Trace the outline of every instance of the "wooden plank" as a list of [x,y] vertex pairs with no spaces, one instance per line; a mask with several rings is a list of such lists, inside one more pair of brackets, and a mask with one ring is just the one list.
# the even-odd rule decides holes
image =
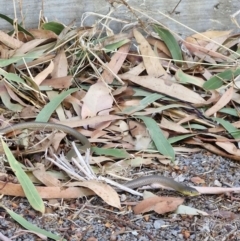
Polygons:
[[[231,2],[223,0],[215,0],[211,1],[207,0],[194,0],[194,4],[192,0],[185,0],[180,2],[177,7],[178,0],[165,1],[157,0],[130,0],[128,3],[134,8],[138,8],[145,14],[156,20],[157,20],[166,25],[173,31],[186,35],[191,34],[191,31],[183,27],[159,13],[158,10],[178,21],[198,31],[203,31],[211,29],[218,30],[226,30],[233,29],[237,30],[237,27],[231,22],[230,15],[236,12],[240,8],[239,0],[232,0]],[[81,19],[84,12],[92,12],[102,14],[105,16],[111,8],[111,6],[106,0],[69,0],[65,1],[47,0],[43,1],[35,0],[23,0],[21,1],[14,1],[16,6],[17,17],[20,23],[22,21],[21,10],[22,8],[22,16],[24,16],[24,23],[27,28],[37,28],[39,16],[42,9],[42,1],[43,3],[43,14],[49,20],[57,20],[67,25],[75,19],[77,27],[81,25]],[[129,22],[135,22],[136,20],[126,7],[117,5],[114,4],[114,14],[111,16],[121,19],[125,19]],[[7,15],[12,18],[14,18],[14,12],[13,1],[5,0],[1,0],[0,13]],[[93,25],[98,18],[95,16],[87,17],[84,23],[86,25]],[[0,19],[0,30],[10,30],[10,25],[4,20]],[[119,31],[123,26],[120,22],[112,21],[111,26],[115,31]],[[240,25],[240,16],[238,14],[237,19]],[[20,9],[18,2],[23,2]],[[176,7],[175,11],[172,10]]]

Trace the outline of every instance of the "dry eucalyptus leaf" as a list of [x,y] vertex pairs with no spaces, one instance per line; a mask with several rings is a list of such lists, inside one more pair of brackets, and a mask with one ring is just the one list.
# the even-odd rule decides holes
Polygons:
[[37,167],[39,168],[32,171],[32,172],[35,177],[42,183],[46,186],[49,187],[61,187],[61,182],[56,178],[49,173],[49,172],[47,173],[43,165],[39,163],[38,163]]
[[54,65],[52,61],[50,61],[50,63],[48,67],[44,69],[39,74],[34,77],[34,81],[38,86],[46,79],[49,74],[51,74],[54,68]]
[[234,143],[229,142],[225,141],[227,142],[215,142],[216,144],[217,145],[223,149],[227,152],[234,155],[239,156],[240,156],[240,149],[237,148],[234,144]]
[[216,113],[217,112],[229,103],[229,100],[230,102],[233,96],[234,89],[233,86],[229,88],[222,96],[215,105],[214,105],[205,112],[205,116],[209,117],[210,116]]
[[161,51],[166,54],[170,59],[171,55],[171,54],[165,43],[163,41],[153,37],[147,37],[146,39],[151,45],[155,46]]
[[160,78],[156,78],[152,76],[137,76],[125,73],[126,74],[118,75],[123,79],[127,79],[131,81],[132,82],[152,90],[156,92],[159,92],[178,99],[189,102],[193,104],[204,104],[205,100],[197,93],[182,85],[173,82],[168,80],[164,80]]
[[[74,198],[78,198],[93,195],[95,194],[92,190],[84,188],[76,187],[70,187],[65,189],[61,187],[42,187],[36,186],[36,188],[42,198],[45,199],[61,198],[65,199]],[[5,186],[3,187],[5,188],[0,190],[0,194],[8,195],[13,196],[25,197],[25,194],[20,184],[7,183],[0,181],[0,186]]]
[[203,211],[190,207],[184,205],[180,205],[175,212],[175,213],[185,215],[199,215],[208,216],[209,214]]
[[11,57],[17,56],[21,56],[21,55],[26,53],[32,50],[38,46],[39,45],[46,41],[46,39],[34,39],[22,44],[20,48],[19,48],[15,51],[13,56]]
[[57,39],[58,37],[53,31],[41,29],[32,29],[28,31],[33,35],[35,39]]
[[7,46],[12,49],[17,49],[23,45],[23,42],[22,42],[17,39],[13,37],[8,35],[7,33],[0,31],[0,36],[1,42]]
[[74,78],[70,75],[68,76],[60,77],[56,78],[46,79],[39,85],[44,86],[49,86],[54,88],[55,89],[66,89],[70,87],[72,83],[72,78]]
[[182,204],[184,200],[183,198],[175,197],[151,197],[142,201],[133,208],[135,214],[145,213],[150,211],[154,211],[159,214],[162,214],[176,210],[178,206]]
[[82,118],[85,119],[88,117],[91,117],[99,115],[108,115],[110,110],[111,110],[113,102],[113,100],[109,93],[109,89],[102,83],[99,82],[92,85],[91,86],[85,96],[82,100],[83,101],[82,112]]
[[144,136],[149,137],[149,133],[145,125],[136,121],[132,120],[129,120],[128,123],[130,131],[132,136],[136,138],[136,136]]
[[115,54],[111,57],[111,61],[107,64],[108,68],[105,69],[102,75],[101,79],[104,79],[105,82],[111,84],[115,77],[114,74],[117,74],[118,72],[121,68],[126,58],[130,48],[130,44],[126,44],[122,46],[114,53]]
[[143,60],[147,72],[149,76],[157,77],[161,76],[164,79],[169,79],[169,77],[167,73],[163,67],[158,57],[154,52],[151,47],[151,46],[145,38],[140,32],[135,29],[134,28],[133,32],[137,42],[138,42],[139,47]]
[[53,77],[51,78],[56,78],[63,77],[67,76],[68,72],[68,62],[63,48],[57,55],[54,59],[53,61],[54,65],[54,68],[51,75]]
[[118,194],[117,193],[112,187],[104,183],[99,182],[94,180],[88,180],[90,181],[79,182],[79,185],[82,186],[86,187],[92,190],[93,191],[107,203],[112,206],[120,209],[121,207],[121,206]]
[[190,181],[196,184],[204,184],[205,182],[205,180],[199,177],[193,177],[189,180],[192,180]]

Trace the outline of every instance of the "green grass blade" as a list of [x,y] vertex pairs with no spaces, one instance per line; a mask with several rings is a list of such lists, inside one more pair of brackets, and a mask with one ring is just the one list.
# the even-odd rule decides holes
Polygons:
[[155,93],[154,94],[150,94],[141,100],[138,106],[131,106],[124,109],[123,110],[122,112],[125,114],[131,114],[137,111],[144,109],[150,104],[154,102],[160,98],[160,95],[159,95]]
[[43,201],[40,196],[35,187],[31,181],[28,176],[23,170],[18,162],[15,158],[10,150],[4,141],[2,139],[2,145],[5,153],[7,157],[9,163],[18,180],[21,185],[26,196],[30,204],[34,209],[43,213],[45,212],[45,207]]
[[41,234],[45,236],[54,240],[58,241],[63,240],[61,241],[66,241],[66,239],[64,239],[61,237],[52,233],[37,227],[29,222],[21,216],[17,214],[11,210],[6,208],[7,207],[1,206],[2,207],[3,207],[12,218],[22,226],[28,230]]
[[36,120],[37,121],[43,122],[47,122],[51,116],[52,114],[65,98],[69,95],[77,91],[79,89],[77,88],[73,88],[75,89],[70,89],[61,93],[58,95],[53,99],[46,105],[44,107],[40,112],[37,117]]
[[[11,24],[12,26],[14,23],[14,21],[12,19],[5,15],[0,13],[0,18],[4,19],[5,20]],[[33,38],[35,37],[29,32],[22,27],[18,24],[17,23],[18,30],[25,33],[26,34],[32,37]]]

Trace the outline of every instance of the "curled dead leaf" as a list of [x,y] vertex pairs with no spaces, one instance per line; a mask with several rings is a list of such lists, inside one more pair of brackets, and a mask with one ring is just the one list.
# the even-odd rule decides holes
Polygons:
[[120,200],[118,195],[116,191],[110,186],[104,183],[99,182],[94,180],[90,180],[90,181],[79,182],[79,186],[83,186],[88,188],[92,190],[93,191],[107,203],[112,206],[120,209],[121,207]]

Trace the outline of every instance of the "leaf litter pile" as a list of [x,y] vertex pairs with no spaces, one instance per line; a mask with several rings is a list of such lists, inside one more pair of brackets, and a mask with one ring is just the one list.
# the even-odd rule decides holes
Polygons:
[[[140,233],[149,240],[155,240],[153,236],[134,224],[123,215],[133,211],[135,215],[132,219],[144,218],[147,222],[152,213],[165,214],[165,218],[175,219],[185,222],[199,216],[209,216],[209,212],[195,208],[194,203],[206,201],[205,195],[193,198],[192,207],[183,204],[185,200],[174,192],[163,196],[140,191],[130,192],[134,195],[143,195],[144,200],[138,203],[135,196],[126,197],[122,194],[120,202],[119,195],[109,184],[122,188],[118,184],[145,175],[154,174],[166,170],[179,181],[183,181],[188,172],[187,164],[181,169],[181,158],[176,160],[176,156],[187,157],[204,149],[208,151],[206,155],[218,155],[236,162],[240,161],[240,152],[238,145],[240,139],[239,104],[240,69],[238,61],[240,54],[239,34],[232,35],[230,31],[211,31],[195,34],[184,39],[160,25],[150,25],[146,28],[135,28],[128,31],[115,34],[107,29],[100,29],[98,25],[91,27],[76,27],[72,24],[68,26],[55,22],[42,22],[39,28],[27,30],[16,24],[11,32],[0,31],[1,121],[3,128],[16,123],[36,121],[62,124],[75,129],[89,139],[92,148],[81,155],[78,146],[64,132],[37,130],[23,130],[13,132],[2,138],[1,154],[6,154],[7,159],[1,158],[0,193],[9,196],[26,197],[32,208],[42,213],[54,213],[57,208],[70,211],[66,218],[74,223],[85,209],[95,209],[90,204],[95,203],[100,211],[103,206],[106,212],[101,213],[105,227],[112,233],[111,240],[123,240],[114,238],[130,232],[124,229],[124,225]],[[23,227],[40,236],[58,240],[63,236],[67,240],[83,240],[89,230],[71,224],[72,234],[68,234],[66,229],[49,231],[37,227],[17,213],[20,204],[9,198],[8,205],[14,212],[2,204],[2,209]],[[194,171],[191,180],[200,194],[217,194],[232,191],[239,192],[239,187],[222,187],[215,182],[215,187],[206,187],[203,176],[194,176]],[[237,219],[236,214],[226,210],[217,213],[223,218]],[[183,239],[191,238],[192,231],[189,227],[180,231]],[[12,23],[11,19],[1,14],[0,17]],[[91,226],[88,220],[84,220],[86,226]],[[238,200],[232,193],[231,200]],[[79,200],[74,202],[68,200]]]

